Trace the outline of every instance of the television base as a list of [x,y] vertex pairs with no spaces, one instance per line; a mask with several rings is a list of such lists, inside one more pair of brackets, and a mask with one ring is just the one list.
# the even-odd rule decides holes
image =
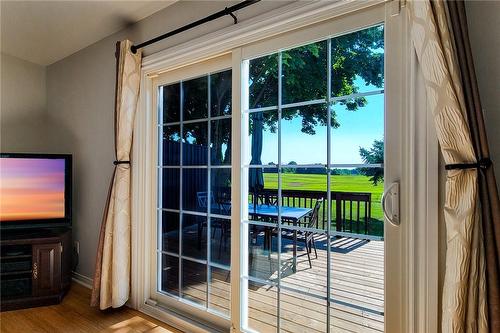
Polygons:
[[1,311],[5,311],[31,307],[55,304],[59,303],[69,289],[71,281],[71,260],[72,256],[71,235],[71,229],[67,228],[60,229],[38,229],[3,231],[1,236],[0,245],[1,249],[0,258]]

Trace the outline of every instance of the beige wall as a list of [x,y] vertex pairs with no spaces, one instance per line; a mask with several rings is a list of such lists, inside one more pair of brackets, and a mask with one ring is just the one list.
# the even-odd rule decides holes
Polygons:
[[[115,34],[88,47],[48,67],[47,75],[48,116],[53,126],[61,135],[53,140],[53,145],[64,151],[73,153],[75,181],[74,186],[74,240],[80,241],[80,261],[77,272],[88,277],[93,275],[96,249],[102,213],[108,185],[113,168],[113,120],[115,65],[114,51],[116,41],[126,38],[140,42],[161,34],[217,11],[231,3],[222,1],[183,1],[175,4],[141,21],[128,29]],[[228,17],[207,24],[145,49],[146,55],[222,28],[232,24],[232,19]],[[238,14],[240,21],[287,3],[279,1],[259,3],[242,11]]]
[[47,148],[46,101],[46,68],[42,66],[1,53],[1,90],[0,97],[1,101],[0,116],[0,144],[2,152],[42,152]]

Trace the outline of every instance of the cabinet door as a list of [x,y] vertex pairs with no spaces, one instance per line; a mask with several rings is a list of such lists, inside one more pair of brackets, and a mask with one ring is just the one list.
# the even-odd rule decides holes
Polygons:
[[45,244],[33,245],[33,292],[34,296],[41,296],[59,293],[61,281],[61,243],[52,243],[50,244]]

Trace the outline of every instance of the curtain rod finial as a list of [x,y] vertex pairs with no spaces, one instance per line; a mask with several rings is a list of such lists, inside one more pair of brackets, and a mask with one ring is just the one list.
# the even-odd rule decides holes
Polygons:
[[137,53],[137,47],[134,45],[132,45],[131,48],[130,47],[132,53],[135,54]]

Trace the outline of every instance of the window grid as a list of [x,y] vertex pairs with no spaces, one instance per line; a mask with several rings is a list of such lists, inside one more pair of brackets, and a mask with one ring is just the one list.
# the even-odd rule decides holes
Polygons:
[[[231,169],[231,165],[212,165],[211,156],[211,120],[218,120],[231,119],[233,114],[212,117],[211,102],[211,76],[231,69],[226,69],[187,80],[179,80],[179,99],[179,122],[163,122],[163,86],[159,87],[158,120],[157,126],[159,135],[158,156],[159,163],[157,167],[158,175],[157,230],[162,230],[162,212],[170,212],[179,214],[179,237],[178,253],[163,250],[163,244],[161,240],[161,232],[158,233],[157,245],[158,267],[162,267],[162,254],[178,258],[178,296],[162,289],[160,284],[161,279],[161,269],[158,270],[158,280],[157,290],[162,293],[193,306],[204,309],[206,311],[228,319],[228,314],[222,313],[211,308],[211,268],[217,268],[230,272],[231,267],[211,261],[211,219],[215,218],[230,221],[230,216],[211,213],[211,169]],[[207,213],[183,209],[183,171],[189,169],[207,169]],[[197,123],[207,123],[207,165],[184,165],[184,147],[183,142],[184,124],[195,124]],[[195,216],[205,217],[207,226],[206,237],[206,259],[197,259],[183,254],[183,222],[185,214]],[[203,118],[184,121],[184,82],[202,77],[207,77],[207,117]],[[183,297],[183,260],[206,265],[206,301],[204,306]],[[162,169],[172,169],[179,170],[179,209],[163,208],[162,177]],[[163,165],[163,127],[172,125],[179,126],[180,138],[179,165]],[[229,315],[232,309],[228,308]]]
[[[255,168],[277,169],[278,179],[278,252],[278,267],[277,282],[267,279],[261,279],[250,275],[248,266],[245,270],[249,273],[242,275],[240,279],[277,287],[277,332],[281,332],[280,327],[281,318],[280,311],[281,306],[280,299],[281,289],[300,293],[304,295],[321,299],[326,299],[327,305],[326,332],[331,332],[331,305],[335,303],[371,313],[384,315],[384,313],[365,307],[334,299],[331,295],[331,248],[327,245],[327,290],[326,297],[286,286],[281,284],[281,255],[282,227],[281,218],[282,196],[282,173],[283,167],[281,159],[282,144],[281,139],[281,113],[283,109],[303,106],[327,104],[327,162],[325,166],[327,179],[327,230],[313,229],[302,227],[285,226],[285,230],[310,231],[326,234],[328,240],[331,236],[331,174],[334,168],[341,167],[347,168],[352,167],[375,168],[381,168],[384,164],[361,164],[357,163],[347,164],[331,163],[331,108],[335,103],[354,98],[383,95],[385,89],[374,89],[364,92],[339,96],[332,96],[331,89],[331,37],[327,41],[327,90],[326,99],[320,99],[287,104],[282,104],[282,51],[278,51],[278,105],[255,108],[245,109],[241,112],[249,115],[253,113],[274,111],[278,112],[278,165],[269,165],[263,164],[259,165],[243,163],[242,167],[248,170]],[[272,223],[248,220],[242,220],[241,224],[277,227]],[[298,164],[296,165],[285,165],[286,168],[318,167],[318,165]]]
[[[278,218],[277,222],[278,226],[278,249],[277,253],[278,275],[277,298],[277,332],[280,332],[281,324],[281,258],[282,236],[282,228],[281,211],[282,189],[281,162],[281,133],[282,127],[281,129],[282,105],[281,107],[282,99],[282,52],[279,52],[278,59]],[[272,252],[272,240],[271,242],[269,251]]]

